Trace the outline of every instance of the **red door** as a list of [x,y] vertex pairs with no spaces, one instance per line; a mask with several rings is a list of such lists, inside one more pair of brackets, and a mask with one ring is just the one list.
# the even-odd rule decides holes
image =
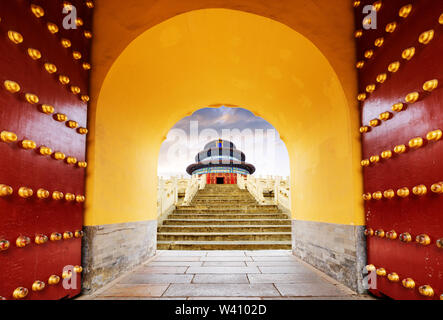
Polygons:
[[[393,1],[383,1],[377,17],[377,30],[363,30],[362,36],[357,39],[357,60],[361,62],[359,72],[359,93],[366,93],[361,96],[363,157],[364,186],[366,194],[365,208],[366,212],[368,263],[374,265],[379,271],[376,290],[395,299],[438,299],[443,292],[443,223],[441,217],[443,199],[438,182],[443,181],[443,140],[439,140],[443,124],[443,92],[442,88],[443,66],[441,62],[443,27],[443,2],[428,0],[415,1],[397,0]],[[362,1],[356,9],[356,29],[362,29],[363,7],[375,1]],[[414,281],[405,281],[404,286],[402,280],[410,278]],[[439,80],[437,88],[432,87],[437,83],[433,79]]]
[[[63,270],[65,266],[81,266],[81,251],[85,171],[85,155],[86,137],[84,129],[87,125],[87,106],[89,81],[90,41],[88,32],[92,27],[92,9],[87,7],[83,0],[69,0],[77,8],[79,26],[74,30],[65,30],[62,26],[62,1],[52,1],[34,0],[32,8],[29,1],[0,1],[0,10],[2,14],[0,26],[0,83],[0,130],[2,134],[0,145],[0,296],[8,300],[23,297],[27,299],[57,299],[74,296],[80,293],[81,270],[77,267],[73,273],[65,272],[67,286],[63,285]],[[57,277],[61,278],[57,284]]]

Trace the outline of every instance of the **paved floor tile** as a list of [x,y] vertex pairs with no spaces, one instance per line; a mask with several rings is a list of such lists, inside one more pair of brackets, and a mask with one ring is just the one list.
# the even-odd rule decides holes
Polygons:
[[241,256],[222,256],[216,257],[212,256],[210,257],[201,257],[200,261],[253,261],[252,258],[253,257]]
[[250,257],[254,260],[253,261],[292,261],[299,261],[293,256],[289,256],[289,255],[287,256],[256,256]]
[[221,301],[228,300],[262,300],[262,298],[260,297],[189,297],[188,300],[217,300]]
[[208,251],[207,255],[208,257],[213,256],[245,256],[245,252],[243,251],[224,251],[216,250],[214,251]]
[[191,283],[192,279],[193,279],[193,275],[179,274],[139,274],[133,273],[122,279],[119,283],[124,284],[160,284],[181,283]]
[[227,296],[228,297],[255,297],[276,296],[280,296],[279,292],[275,288],[272,284],[200,284],[171,284],[164,294],[163,296],[186,296],[191,297],[195,296],[204,297]]
[[162,256],[206,256],[208,252],[206,251],[185,250],[176,251],[172,250],[171,250],[157,250],[158,254]]
[[361,295],[350,295],[346,296],[332,296],[320,297],[316,296],[308,297],[304,296],[304,297],[297,296],[277,297],[264,297],[263,300],[375,300],[373,297]]
[[188,266],[186,267],[193,266],[202,266],[203,262],[197,261],[154,261],[150,263],[149,262],[149,267],[169,266],[179,267],[182,266]]
[[329,283],[317,284],[316,285],[300,283],[301,284],[281,284],[277,283],[275,285],[279,291],[283,296],[296,296],[300,297],[309,296],[321,297],[332,296],[344,296],[348,294],[338,288],[334,285]]
[[251,284],[254,283],[284,283],[282,284],[291,283],[310,283],[314,284],[319,283],[329,283],[324,280],[314,273],[310,272],[311,273],[289,274],[248,274],[248,278]]
[[260,269],[261,273],[271,273],[269,274],[277,273],[281,274],[284,273],[289,274],[298,273],[302,273],[313,272],[308,269],[304,267],[298,266],[290,266],[284,267],[272,266],[274,267],[259,266],[258,268]]
[[195,274],[203,273],[207,274],[228,273],[260,273],[258,267],[189,267],[189,269],[185,272],[188,274],[197,273]]
[[290,266],[295,267],[306,268],[305,266],[297,261],[292,261],[247,261],[245,262],[247,266],[271,266],[284,267],[288,267]]
[[[179,262],[183,261],[184,262],[196,262],[201,261],[202,256],[157,256],[151,261],[170,261],[175,262],[173,261]],[[146,264],[150,264],[149,262]]]
[[185,273],[186,271],[189,267],[183,266],[185,267],[177,267],[169,266],[171,267],[166,266],[152,267],[148,265],[149,266],[144,266],[134,271],[136,273],[156,273],[160,274],[165,273],[172,273],[176,274]]
[[196,274],[193,279],[191,283],[205,283],[209,284],[220,283],[224,283],[228,284],[230,283],[237,284],[235,283],[249,284],[249,282],[248,277],[244,274]]
[[245,254],[248,256],[285,256],[292,255],[292,251],[290,250],[258,250],[254,251],[245,251]]
[[242,261],[206,261],[205,263],[204,261],[202,266],[206,267],[215,266],[220,266],[239,267],[243,267],[248,266]]
[[144,297],[161,296],[165,291],[168,287],[168,285],[151,284],[147,285],[141,284],[117,284],[108,290],[100,294],[99,296],[104,297]]
[[185,299],[193,300],[206,299],[222,300],[239,299],[329,299],[371,299],[371,297],[355,295],[350,291],[322,276],[293,256],[290,250],[274,250],[268,251],[159,251],[155,257],[128,274],[95,298],[101,300],[127,300],[134,299],[138,300]]
[[98,296],[99,297],[95,297],[94,300],[187,300],[187,298],[185,297],[140,297],[111,297],[113,296],[108,297]]

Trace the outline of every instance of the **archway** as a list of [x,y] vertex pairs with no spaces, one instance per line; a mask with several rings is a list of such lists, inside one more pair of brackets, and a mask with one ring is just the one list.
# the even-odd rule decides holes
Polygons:
[[[88,153],[89,159],[88,199],[85,225],[90,227],[155,221],[156,169],[159,148],[168,130],[173,124],[196,108],[223,104],[241,106],[251,109],[255,115],[264,117],[278,129],[288,149],[291,160],[291,180],[293,217],[302,222],[295,230],[305,230],[294,244],[301,256],[305,256],[316,246],[327,252],[343,254],[329,238],[311,238],[316,233],[336,228],[341,238],[351,236],[347,254],[358,266],[344,267],[332,272],[329,263],[339,265],[341,260],[325,263],[322,259],[323,252],[311,255],[310,262],[321,268],[330,270],[335,277],[356,288],[356,276],[361,264],[356,253],[359,240],[355,228],[363,223],[363,212],[360,199],[361,184],[358,134],[351,129],[358,127],[357,112],[350,109],[340,81],[326,58],[312,42],[299,33],[280,23],[257,15],[227,9],[207,9],[185,13],[159,24],[142,34],[128,46],[115,62],[107,75],[96,101]],[[343,275],[350,272],[355,275],[345,280]]]

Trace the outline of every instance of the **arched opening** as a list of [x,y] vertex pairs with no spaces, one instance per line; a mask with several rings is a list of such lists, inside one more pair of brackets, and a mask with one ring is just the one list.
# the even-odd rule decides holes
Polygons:
[[158,218],[157,249],[164,250],[203,250],[215,249],[224,250],[291,249],[291,228],[290,173],[288,152],[276,129],[267,121],[254,115],[247,109],[221,106],[200,109],[176,123],[171,129],[161,147],[158,163],[158,179],[157,210]]
[[[276,21],[249,13],[223,9],[207,9],[188,12],[160,23],[142,34],[128,46],[115,62],[105,78],[93,112],[93,123],[89,138],[86,225],[92,228],[109,225],[123,227],[128,223],[136,230],[139,223],[143,223],[144,240],[155,236],[158,149],[172,125],[197,108],[224,104],[248,108],[256,115],[265,118],[277,128],[288,149],[291,162],[292,217],[298,219],[293,228],[301,237],[293,243],[299,255],[312,257],[310,262],[340,278],[346,273],[353,272],[356,276],[359,266],[340,267],[340,261],[331,262],[339,267],[333,268],[322,260],[323,252],[313,255],[308,254],[311,249],[319,246],[331,255],[346,253],[333,249],[332,238],[317,237],[315,233],[333,235],[328,229],[339,229],[340,239],[350,236],[350,248],[345,255],[357,264],[357,228],[363,224],[358,134],[350,129],[358,126],[356,111],[350,108],[340,81],[326,58],[312,42],[301,34]],[[150,242],[148,251],[145,244],[136,255],[141,257],[153,251],[156,243]],[[356,288],[355,277],[348,284]],[[134,243],[125,246],[140,248]]]
[[[443,245],[439,209],[443,187],[437,176],[441,169],[441,148],[442,129],[439,117],[441,106],[441,69],[437,63],[443,42],[438,40],[441,33],[443,1],[378,1],[367,7],[366,1],[240,0],[138,1],[64,1],[62,8],[39,0],[2,2],[2,92],[1,143],[3,176],[0,187],[0,211],[4,211],[0,236],[1,265],[0,299],[37,299],[71,297],[81,292],[79,287],[55,286],[61,277],[82,282],[69,271],[61,273],[61,266],[72,266],[75,273],[84,271],[79,262],[84,262],[85,288],[99,287],[155,253],[155,201],[157,152],[170,127],[182,117],[199,108],[224,104],[249,108],[278,126],[291,156],[293,250],[285,253],[294,261],[296,255],[354,289],[359,289],[367,239],[368,264],[363,270],[380,277],[376,290],[371,280],[371,292],[399,299],[441,299],[442,276],[437,267],[441,261],[439,250]],[[210,182],[224,185],[234,178],[217,174]],[[244,254],[245,263],[254,262],[249,252]],[[362,237],[363,203],[366,228]],[[82,229],[86,201],[86,227]],[[362,179],[366,190],[360,199]]]

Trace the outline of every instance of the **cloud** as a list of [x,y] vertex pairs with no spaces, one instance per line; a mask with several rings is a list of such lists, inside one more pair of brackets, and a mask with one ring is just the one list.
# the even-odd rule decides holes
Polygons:
[[[158,164],[158,176],[187,175],[185,170],[188,165],[194,162],[195,154],[202,149],[206,141],[200,141],[196,145],[192,145],[190,135],[191,121],[195,121],[198,126],[198,133],[200,134],[202,130],[209,129],[215,130],[218,134],[219,138],[222,134],[222,130],[230,130],[237,129],[242,133],[244,129],[248,129],[254,134],[251,136],[245,136],[246,141],[242,141],[247,145],[255,147],[255,149],[246,148],[242,149],[246,154],[246,160],[256,166],[256,175],[276,175],[289,176],[289,162],[288,153],[284,144],[277,134],[275,140],[272,145],[266,146],[264,151],[254,145],[254,138],[258,130],[275,130],[271,124],[259,117],[254,116],[250,111],[240,108],[229,108],[224,106],[219,108],[206,108],[198,110],[190,116],[182,119],[174,125],[170,132],[171,134],[177,129],[182,130],[186,136],[186,141],[182,141],[178,146],[176,139],[172,140],[167,139],[161,147]],[[267,151],[264,157],[263,152]],[[237,145],[239,149],[242,147]]]

